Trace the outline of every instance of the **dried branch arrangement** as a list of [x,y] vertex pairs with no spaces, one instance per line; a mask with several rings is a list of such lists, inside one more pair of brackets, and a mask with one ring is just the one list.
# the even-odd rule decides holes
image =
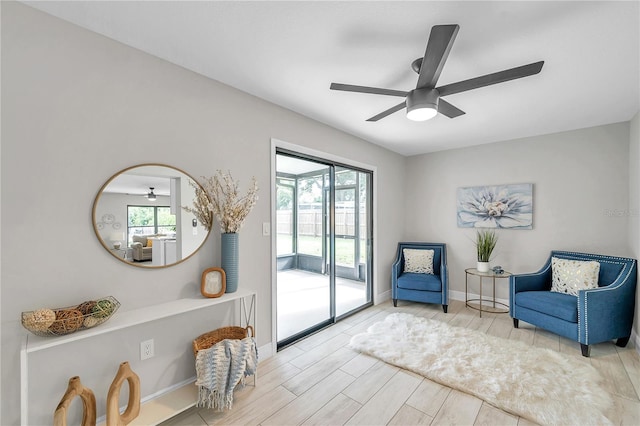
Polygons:
[[203,177],[202,187],[190,181],[195,190],[196,196],[192,207],[187,206],[182,209],[193,214],[208,231],[212,228],[214,215],[219,223],[223,233],[235,233],[239,231],[248,215],[257,202],[258,198],[258,186],[254,176],[248,192],[243,196],[239,196],[238,185],[229,171],[225,172],[218,170],[213,177]]

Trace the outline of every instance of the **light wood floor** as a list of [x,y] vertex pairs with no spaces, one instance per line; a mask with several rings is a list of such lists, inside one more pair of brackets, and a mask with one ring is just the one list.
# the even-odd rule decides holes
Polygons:
[[598,369],[606,380],[606,390],[612,394],[615,404],[607,414],[615,425],[640,425],[640,358],[632,347],[619,348],[611,343],[593,345],[590,359],[582,357],[578,344],[521,322],[519,329],[514,329],[509,314],[483,314],[483,318],[478,318],[478,312],[465,307],[463,302],[451,301],[448,314],[444,314],[440,306],[400,302],[396,309],[389,302],[369,308],[282,351],[260,363],[257,388],[250,385],[236,392],[233,409],[224,413],[194,408],[164,423],[168,425],[194,426],[243,424],[252,425],[343,425],[532,425],[533,423],[498,409],[473,396],[443,386],[414,374],[353,351],[347,347],[351,337],[366,330],[370,325],[385,318],[390,313],[399,311],[447,322],[453,325],[475,329],[500,337],[525,341],[534,346],[548,348],[576,358],[580,362],[589,362]]

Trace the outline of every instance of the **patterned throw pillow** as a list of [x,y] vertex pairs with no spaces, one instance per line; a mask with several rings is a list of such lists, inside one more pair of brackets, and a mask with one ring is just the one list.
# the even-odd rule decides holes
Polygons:
[[433,266],[434,250],[414,249],[407,249],[403,249],[404,261],[404,272],[413,273],[434,274]]
[[580,290],[590,289],[598,287],[598,279],[600,263],[596,261],[586,261],[570,260],[552,257],[552,284],[551,291],[577,296]]

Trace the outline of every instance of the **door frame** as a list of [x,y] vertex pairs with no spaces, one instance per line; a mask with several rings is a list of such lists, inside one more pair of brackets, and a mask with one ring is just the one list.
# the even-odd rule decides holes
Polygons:
[[376,297],[378,293],[377,264],[378,255],[377,240],[377,187],[377,167],[369,164],[299,145],[280,140],[275,138],[271,138],[271,171],[270,175],[271,229],[271,332],[271,344],[272,354],[277,353],[277,252],[275,232],[277,228],[276,197],[276,149],[281,149],[296,152],[303,155],[341,164],[345,166],[367,170],[372,173],[372,189],[371,193],[372,201],[372,255],[373,259],[371,267],[372,290],[372,303],[376,305]]

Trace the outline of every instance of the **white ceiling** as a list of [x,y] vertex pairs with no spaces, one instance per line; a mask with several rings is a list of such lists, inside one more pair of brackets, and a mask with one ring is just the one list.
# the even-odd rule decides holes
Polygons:
[[160,196],[170,196],[171,190],[171,178],[193,179],[178,169],[160,164],[147,164],[128,168],[118,173],[111,178],[104,187],[103,192],[146,196],[152,187],[154,194]]
[[121,174],[118,177],[111,181],[107,187],[105,187],[104,192],[109,193],[116,193],[132,195],[138,195],[145,196],[149,193],[151,188],[153,188],[153,192],[158,196],[170,196],[170,178],[162,176],[151,176],[127,174]]
[[[32,6],[116,40],[402,154],[411,155],[630,120],[640,107],[640,5],[639,1],[615,2],[570,1],[566,2],[404,2],[301,1],[295,2],[178,2],[106,2],[80,1],[72,2],[26,2]],[[546,62],[539,75],[449,96],[445,99],[467,113],[453,120],[440,115],[428,122],[409,122],[402,110],[373,124],[364,120],[400,102],[401,98],[328,90],[331,82],[388,88],[407,91],[416,86],[417,76],[410,68],[411,61],[423,55],[432,25],[457,23],[461,27],[437,85],[442,85],[542,60]]]

